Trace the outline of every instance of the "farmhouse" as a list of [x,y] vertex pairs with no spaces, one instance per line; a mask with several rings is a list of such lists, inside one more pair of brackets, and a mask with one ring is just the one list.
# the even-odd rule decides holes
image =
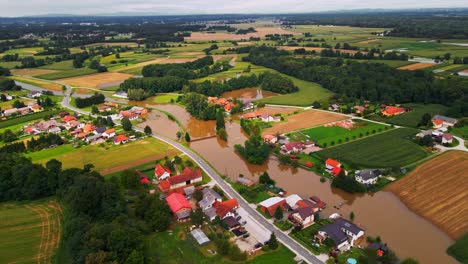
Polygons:
[[190,204],[186,199],[184,195],[177,193],[173,193],[166,197],[166,201],[174,215],[176,216],[179,221],[183,221],[188,219],[192,210],[192,208]]
[[135,113],[128,111],[121,111],[120,114],[121,118],[128,118],[130,120],[134,120],[138,119],[138,115]]
[[222,200],[222,198],[217,192],[210,188],[205,188],[202,190],[203,194],[203,199],[199,201],[199,205],[202,210],[205,210],[212,207],[215,202],[221,202]]
[[304,148],[304,145],[300,142],[290,142],[292,143],[288,143],[282,146],[281,145],[281,149],[284,153],[289,154],[293,153],[297,153],[301,152]]
[[320,228],[316,237],[322,242],[327,238],[331,238],[334,242],[336,247],[340,250],[344,251],[349,250],[350,247],[354,246],[354,243],[356,240],[364,235],[364,230],[352,223],[342,218],[337,220],[333,223],[327,225]]
[[66,115],[68,116],[64,116],[62,119],[62,122],[67,123],[71,122],[72,121],[77,121],[77,118],[75,116],[71,115]]
[[127,143],[129,140],[129,138],[127,136],[123,135],[117,135],[119,136],[115,137],[114,142],[115,145],[118,145]]
[[453,141],[453,137],[452,135],[448,133],[444,133],[442,137],[442,144],[451,144]]
[[235,215],[234,212],[239,206],[239,204],[237,200],[235,199],[232,199],[221,202],[215,202],[213,206],[214,207],[216,211],[216,215],[221,219],[223,219],[230,216],[234,216]]
[[210,103],[218,105],[223,107],[226,112],[230,113],[233,107],[235,107],[235,104],[231,101],[228,99],[224,98],[212,97],[208,97],[208,103]]
[[406,109],[401,107],[391,106],[386,106],[382,113],[385,116],[393,116],[405,113],[406,111]]
[[164,180],[170,177],[171,171],[169,169],[165,168],[160,164],[158,163],[155,168],[154,172],[155,176],[158,180]]
[[287,206],[286,199],[278,197],[271,197],[259,203],[259,206],[260,210],[264,212],[269,214],[270,216],[274,216],[275,210],[279,207],[283,210],[287,209]]
[[254,112],[246,113],[241,115],[241,119],[255,119],[260,117],[264,114],[258,111],[256,111]]
[[378,180],[382,175],[381,171],[377,169],[372,170],[370,169],[366,170],[359,170],[355,172],[355,178],[359,183],[371,185],[376,184]]
[[329,158],[328,158],[325,163],[326,166],[326,170],[330,173],[335,177],[339,175],[342,169],[341,167],[341,163],[333,159]]
[[260,118],[262,122],[279,122],[281,121],[281,117],[277,116],[273,116],[268,114],[263,114]]
[[314,224],[314,212],[313,208],[309,207],[301,207],[292,211],[292,213],[287,217],[291,220],[297,224],[303,227],[306,227],[311,225]]
[[113,138],[115,135],[115,129],[113,128],[109,129],[108,129],[101,135],[105,138]]
[[278,138],[276,136],[272,135],[265,135],[264,137],[263,135],[264,142],[270,144],[275,144],[278,140]]
[[7,117],[12,115],[15,114],[19,113],[19,110],[16,108],[10,108],[12,109],[7,109],[3,111],[3,116]]
[[193,170],[187,167],[188,168],[185,168],[182,174],[174,176],[160,182],[159,186],[162,191],[167,191],[202,181],[202,175],[200,170],[198,169]]
[[434,123],[434,128],[448,127],[452,127],[459,121],[456,119],[444,116],[439,115],[435,115],[432,119],[433,125]]

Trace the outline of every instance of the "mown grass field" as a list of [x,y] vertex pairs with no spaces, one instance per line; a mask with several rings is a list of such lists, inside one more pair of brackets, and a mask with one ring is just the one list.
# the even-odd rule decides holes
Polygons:
[[287,135],[292,139],[297,141],[300,140],[310,140],[314,141],[319,145],[323,147],[343,143],[373,134],[384,131],[387,126],[371,122],[356,120],[353,128],[349,130],[341,127],[335,126],[328,127],[322,126],[304,130]]
[[339,160],[350,166],[358,168],[386,168],[401,167],[413,163],[426,157],[430,154],[420,146],[411,140],[419,130],[408,128],[399,128],[373,136],[338,146],[330,148],[317,152],[317,155],[323,159],[332,158]]
[[386,119],[385,121],[392,124],[409,127],[418,127],[418,123],[420,122],[422,117],[425,113],[429,113],[432,117],[437,114],[444,115],[448,109],[446,106],[437,104],[429,104],[425,105],[421,104],[407,104],[403,106],[413,109],[412,111]]
[[60,240],[61,228],[61,224],[60,220],[62,212],[60,205],[55,200],[41,200],[28,203],[4,203],[0,204],[0,263],[50,263],[52,255],[57,248]]
[[75,148],[70,145],[64,145],[54,148],[26,154],[26,156],[32,159],[36,163],[44,164],[51,159],[56,159],[62,162],[64,168],[71,168],[75,167],[80,168],[87,164],[94,164],[97,170],[104,173],[109,170],[135,163],[132,167],[136,166],[146,159],[154,160],[162,158],[167,155],[168,156],[178,154],[178,151],[160,141],[153,138],[147,138],[145,139],[121,145],[107,145],[103,147],[96,145],[89,145],[79,148]]

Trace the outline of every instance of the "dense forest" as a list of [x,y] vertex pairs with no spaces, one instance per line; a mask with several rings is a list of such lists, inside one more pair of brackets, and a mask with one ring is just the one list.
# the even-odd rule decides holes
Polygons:
[[0,201],[34,200],[55,195],[66,208],[62,238],[64,247],[70,256],[73,263],[148,263],[155,260],[146,260],[144,254],[144,236],[154,231],[161,231],[166,230],[172,220],[172,214],[165,201],[151,197],[143,192],[136,198],[134,213],[129,213],[124,192],[124,188],[136,185],[139,177],[132,171],[124,171],[121,176],[123,181],[116,177],[106,181],[100,174],[92,170],[93,165],[87,165],[83,168],[62,169],[62,164],[56,160],[51,160],[44,165],[32,164],[30,160],[14,153],[0,152]]
[[415,71],[402,71],[380,63],[362,63],[354,61],[345,61],[341,58],[333,59],[324,58],[318,59],[299,59],[286,56],[287,52],[263,46],[253,49],[245,59],[255,64],[271,68],[283,73],[305,80],[319,83],[326,88],[340,95],[342,100],[369,100],[373,102],[394,103],[437,103],[446,105],[450,107],[449,114],[455,116],[468,116],[468,86],[467,81],[457,78],[438,79],[434,77],[433,73],[419,70]]

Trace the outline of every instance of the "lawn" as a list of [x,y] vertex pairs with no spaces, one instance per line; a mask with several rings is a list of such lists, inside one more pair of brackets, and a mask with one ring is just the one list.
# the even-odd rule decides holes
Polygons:
[[328,249],[324,246],[322,245],[318,247],[313,245],[313,239],[316,234],[317,234],[319,229],[324,226],[331,223],[333,221],[326,219],[322,219],[310,226],[299,231],[290,233],[290,236],[301,244],[303,245],[317,255],[321,252],[323,253],[328,252]]
[[385,121],[392,124],[409,127],[418,127],[418,124],[425,113],[429,113],[432,116],[437,115],[435,114],[443,115],[447,112],[448,107],[438,104],[429,104],[425,105],[421,104],[408,104],[403,106],[413,109],[411,110],[413,111],[399,115],[386,119]]
[[[207,251],[209,249],[216,252],[216,247],[213,242],[209,242],[207,245],[200,247],[189,233],[189,229],[183,225],[175,225],[173,229],[160,233],[149,235],[145,243],[146,253],[147,257],[154,260],[150,263],[163,263],[172,264],[186,263],[209,264],[222,264],[235,263],[222,258],[219,254],[213,255]],[[260,255],[254,258],[248,260],[243,263],[254,264],[266,264],[273,263],[290,264],[297,263],[293,260],[296,255],[282,245],[277,250],[270,252],[266,252],[260,251]]]
[[181,94],[177,94],[169,93],[167,94],[158,94],[145,100],[144,102],[148,104],[166,104],[171,103],[171,99],[172,100],[175,102],[179,95]]
[[354,128],[349,130],[341,127],[335,126],[328,127],[322,126],[304,130],[287,135],[292,139],[296,141],[305,140],[310,140],[314,141],[319,145],[323,147],[342,143],[373,134],[384,131],[386,126],[381,124],[370,122],[365,121],[355,120]]
[[389,168],[405,166],[429,156],[428,152],[411,140],[419,130],[407,128],[401,128],[379,134],[360,140],[323,150],[316,154],[323,159],[333,158],[343,162],[348,165],[357,168]]
[[458,260],[459,262],[464,263],[468,263],[468,233],[458,240],[451,246],[447,249],[447,253]]
[[41,200],[28,203],[4,203],[0,204],[0,263],[50,263],[52,255],[57,248],[60,238],[59,236],[61,227],[59,210],[60,206],[53,200]]
[[164,143],[153,138],[148,138],[123,145],[106,145],[102,147],[98,145],[89,145],[79,148],[74,148],[69,145],[64,145],[57,147],[27,154],[26,156],[30,158],[36,163],[44,164],[51,159],[56,159],[62,162],[64,168],[82,167],[86,164],[94,164],[96,169],[101,172],[117,168],[135,163],[133,167],[138,165],[138,163],[146,159],[155,160],[178,153],[175,149]]
[[449,132],[452,133],[454,135],[461,137],[466,140],[468,140],[468,125],[464,125],[466,126],[459,127],[455,127]]

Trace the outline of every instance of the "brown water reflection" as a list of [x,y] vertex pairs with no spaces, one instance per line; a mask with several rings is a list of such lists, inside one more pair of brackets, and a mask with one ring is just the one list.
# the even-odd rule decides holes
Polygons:
[[146,116],[146,121],[137,126],[144,128],[147,124],[151,128],[154,133],[160,134],[167,137],[173,139],[177,139],[176,134],[179,130],[179,127],[177,123],[169,119],[167,115],[154,109]]
[[[258,174],[266,171],[276,180],[277,185],[285,189],[289,194],[296,193],[304,197],[316,195],[328,203],[328,207],[323,213],[324,218],[335,211],[348,218],[351,211],[355,213],[355,221],[366,229],[367,235],[374,236],[378,235],[394,249],[400,257],[414,257],[422,263],[457,263],[444,252],[453,241],[433,224],[412,212],[392,193],[383,191],[373,194],[352,195],[337,189],[331,188],[329,183],[321,183],[320,178],[311,172],[300,169],[293,169],[287,166],[281,166],[274,157],[262,165],[249,165],[233,151],[234,144],[241,144],[245,141],[246,137],[241,131],[240,125],[236,123],[228,123],[226,127],[229,137],[227,145],[216,138],[191,143],[191,147],[204,157],[221,173],[235,179],[240,173],[251,179],[258,180]],[[338,210],[334,209],[333,205],[337,205],[341,202],[345,202],[345,206]]]
[[227,92],[226,92],[221,95],[221,97],[228,98],[237,98],[241,100],[247,101],[252,100],[257,100],[270,97],[276,96],[279,94],[272,92],[268,91],[260,90],[256,88],[244,88],[242,89],[235,90]]

